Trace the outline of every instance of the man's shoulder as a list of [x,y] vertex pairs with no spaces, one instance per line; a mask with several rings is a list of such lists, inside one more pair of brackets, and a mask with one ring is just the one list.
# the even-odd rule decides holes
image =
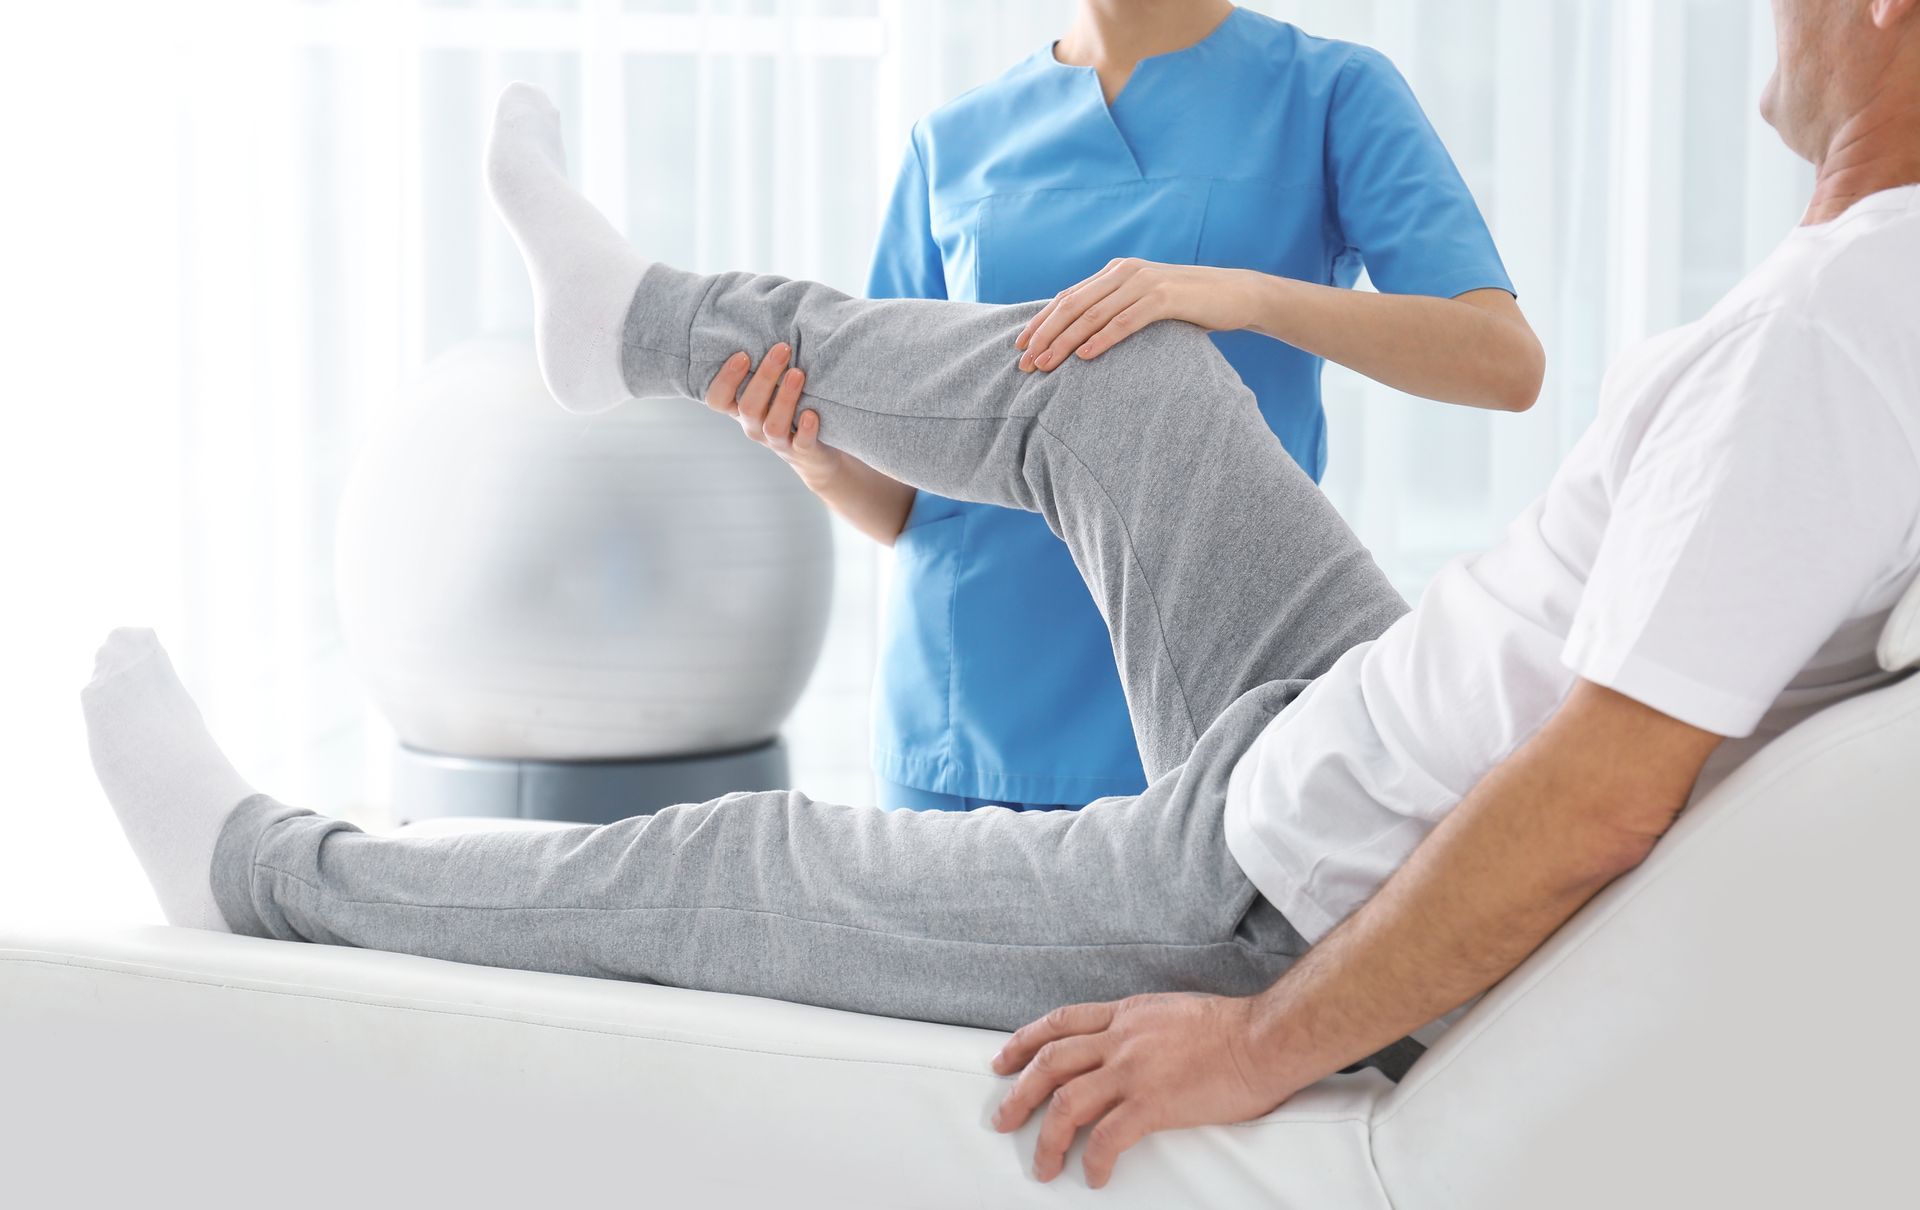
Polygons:
[[[1809,275],[1804,302],[1808,318],[1842,339],[1851,331],[1874,336],[1878,347],[1862,351],[1897,356],[1911,371],[1914,367],[1911,350],[1920,346],[1920,186],[1904,190],[1909,204],[1872,215],[1864,215],[1846,231],[1833,233],[1843,237],[1821,243],[1831,247]],[[1850,215],[1835,221],[1848,224]],[[1920,381],[1905,384],[1920,389]]]
[[1841,357],[1872,387],[1871,393],[1900,426],[1916,459],[1920,454],[1920,316],[1920,187],[1908,187],[1870,213],[1847,215],[1836,221],[1827,252],[1808,276],[1801,305],[1806,322],[1816,329],[1822,342]]
[[1692,328],[1695,350],[1746,344],[1783,355],[1794,349],[1820,347],[1841,353],[1873,377],[1884,393],[1920,410],[1920,361],[1910,354],[1920,343],[1920,250],[1920,190],[1913,191],[1913,205],[1880,206],[1874,214],[1849,214],[1822,227],[1799,229]]
[[1920,187],[1909,187],[1867,199],[1834,221],[1798,232],[1756,277],[1754,306],[1776,309],[1873,362],[1893,358],[1912,367],[1908,354],[1920,341],[1920,219]]

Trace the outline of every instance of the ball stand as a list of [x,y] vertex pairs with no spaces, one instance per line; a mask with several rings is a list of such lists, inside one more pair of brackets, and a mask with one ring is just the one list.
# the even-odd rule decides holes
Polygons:
[[671,804],[701,802],[730,792],[783,789],[790,783],[785,741],[777,738],[754,746],[726,752],[649,759],[574,761],[479,759],[426,752],[402,745],[396,753],[392,772],[398,825],[449,817],[505,818],[599,824],[651,813]]

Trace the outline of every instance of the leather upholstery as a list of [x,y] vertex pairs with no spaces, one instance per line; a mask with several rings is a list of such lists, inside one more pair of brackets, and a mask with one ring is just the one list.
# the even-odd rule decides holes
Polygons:
[[1910,1182],[1911,1088],[1920,1082],[1920,1062],[1909,1042],[1920,1008],[1912,935],[1920,893],[1920,677],[1833,708],[1777,740],[1686,813],[1643,866],[1608,889],[1470,1012],[1381,1104],[1373,1125],[1376,1161],[1395,1210],[1740,1206],[1744,1208],[1890,1205]]
[[1003,1035],[671,988],[468,966],[386,953],[284,943],[166,927],[58,933],[0,933],[0,1203],[24,1207],[174,1205],[697,1207],[1028,1207],[1313,1206],[1389,1210],[1368,1161],[1367,1117],[1388,1083],[1374,1073],[1331,1080],[1260,1123],[1149,1139],[1124,1165],[1124,1181],[1094,1194],[1075,1169],[1053,1187],[1026,1176],[1036,1127],[1001,1137],[986,1122],[1007,1084],[986,1068]]

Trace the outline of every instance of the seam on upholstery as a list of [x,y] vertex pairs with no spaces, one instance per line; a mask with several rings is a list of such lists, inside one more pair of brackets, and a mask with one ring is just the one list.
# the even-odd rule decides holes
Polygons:
[[1374,1142],[1375,1124],[1370,1115],[1362,1124],[1361,1128],[1366,1156],[1366,1166],[1380,1195],[1382,1203],[1390,1210],[1394,1210],[1395,1206],[1394,1200],[1386,1187],[1383,1174],[1379,1170]]
[[[1547,967],[1533,973],[1521,989],[1485,1021],[1477,1023],[1470,1036],[1463,1037],[1458,1047],[1412,1088],[1400,1103],[1376,1118],[1375,1127],[1385,1127],[1455,1063],[1474,1048],[1486,1034],[1526,998],[1528,994],[1583,949],[1604,930],[1604,926],[1672,873],[1664,867],[1609,907],[1605,914],[1587,923],[1581,935]],[[1828,739],[1740,792],[1741,800],[1756,795],[1834,749],[1891,728],[1920,713],[1920,698],[1894,715],[1870,725],[1858,725]],[[1728,811],[1681,840],[1677,854],[1697,848],[1718,831],[1725,828],[1732,813]]]
[[337,894],[273,862],[256,858],[254,869],[282,876],[338,903],[374,907],[439,911],[633,914],[663,912],[708,912],[771,918],[819,928],[838,929],[884,937],[967,947],[1045,951],[1144,949],[1203,950],[1234,945],[1232,941],[1191,942],[1146,940],[1068,943],[1041,943],[1010,941],[985,941],[913,934],[788,914],[767,909],[717,905],[675,904],[595,907],[586,905],[549,906],[424,903],[355,898]]
[[[290,990],[282,988],[242,986],[221,978],[197,978],[104,966],[82,961],[62,962],[44,958],[4,959],[11,963],[83,970],[140,979],[258,995],[323,1001],[428,1015],[499,1021],[534,1027],[747,1054],[757,1054],[844,1064],[906,1068],[949,1073],[1007,1083],[1011,1078],[961,1068],[899,1060],[860,1058],[803,1053],[665,1036],[658,1034],[532,1018],[472,1009],[396,1003],[319,988]],[[832,1011],[846,1011],[810,1005],[801,1006]],[[630,986],[649,986],[631,982]]]
[[[1276,1121],[1271,1114],[1258,1118],[1237,1122],[1212,1124],[1230,1129],[1255,1129],[1265,1126],[1289,1124],[1332,1125],[1355,1124],[1363,1125],[1369,1120],[1364,1114],[1295,1114],[1287,1116],[1284,1121]],[[1284,1112],[1284,1102],[1282,1107],[1273,1112]]]

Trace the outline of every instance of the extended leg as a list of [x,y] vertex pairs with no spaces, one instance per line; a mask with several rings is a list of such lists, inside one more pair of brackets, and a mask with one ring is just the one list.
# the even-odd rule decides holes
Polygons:
[[1011,1029],[1059,1004],[1179,988],[1246,994],[1270,983],[1305,947],[1296,933],[1253,891],[1225,849],[1218,803],[1235,753],[1279,705],[1252,694],[1215,727],[1192,762],[1136,799],[1104,800],[1079,813],[894,813],[814,804],[798,793],[745,794],[601,827],[428,839],[382,837],[254,795],[225,762],[150,632],[117,632],[84,695],[93,750],[105,786],[174,923],[494,965],[746,993],[875,1013]]
[[820,412],[822,438],[903,481],[953,497],[1039,511],[1068,545],[1109,625],[1140,748],[1150,778],[1180,763],[1215,717],[1245,691],[1271,681],[1312,678],[1405,613],[1405,606],[1341,518],[1265,427],[1250,393],[1201,330],[1165,323],[1141,332],[1093,362],[1071,361],[1053,374],[1022,374],[1012,342],[1034,307],[986,307],[941,302],[857,300],[818,284],[736,274],[700,278],[656,265],[644,275],[625,326],[625,371],[633,393],[700,395],[727,355],[788,340],[808,378],[803,405]]

